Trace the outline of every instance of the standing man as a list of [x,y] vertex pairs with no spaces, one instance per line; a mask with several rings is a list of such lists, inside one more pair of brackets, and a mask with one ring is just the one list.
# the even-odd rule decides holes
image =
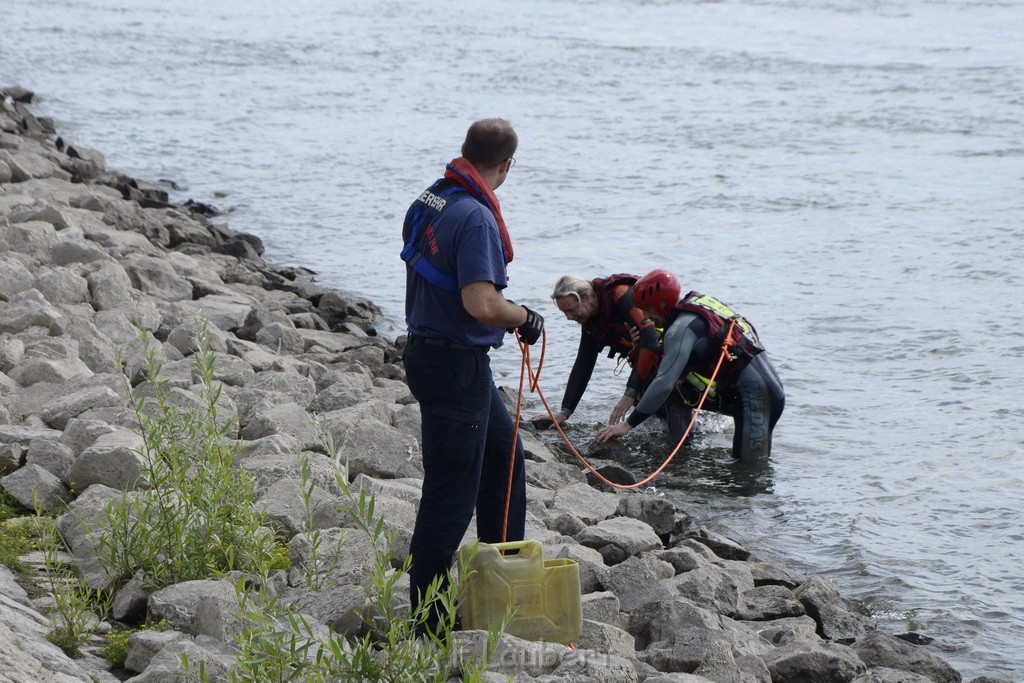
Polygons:
[[[420,505],[411,542],[410,596],[415,611],[432,580],[439,576],[444,586],[454,555],[476,511],[478,539],[489,543],[523,540],[526,504],[523,446],[515,437],[515,425],[494,384],[487,351],[502,345],[505,332],[515,328],[521,341],[533,345],[543,332],[543,318],[532,310],[506,300],[501,292],[507,285],[506,265],[513,259],[512,245],[494,190],[502,185],[515,162],[518,137],[508,121],[492,117],[471,124],[459,156],[447,165],[444,176],[423,192],[409,208],[404,222],[402,259],[407,263],[406,316],[408,340],[404,355],[408,386],[421,407],[424,478]],[[435,634],[442,616],[435,606],[424,625]]]

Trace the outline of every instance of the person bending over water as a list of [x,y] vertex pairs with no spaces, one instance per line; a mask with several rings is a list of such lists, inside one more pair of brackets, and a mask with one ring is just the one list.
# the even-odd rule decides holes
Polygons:
[[[581,325],[581,337],[576,356],[559,409],[553,416],[560,426],[572,415],[586,390],[600,352],[609,347],[609,355],[627,359],[631,369],[623,395],[611,412],[609,424],[620,423],[652,376],[658,359],[659,345],[654,325],[635,305],[633,299],[633,285],[637,279],[636,275],[618,274],[591,280],[568,274],[559,279],[551,296],[557,307],[567,318]],[[547,412],[532,416],[531,421],[539,428],[551,427],[551,419]]]
[[783,411],[785,399],[782,383],[763,350],[754,327],[715,298],[692,292],[680,298],[681,287],[675,276],[665,270],[658,269],[644,275],[633,286],[634,304],[659,326],[664,328],[662,358],[656,375],[626,420],[600,429],[596,438],[600,443],[621,437],[663,407],[667,415],[670,437],[678,442],[691,419],[693,409],[704,390],[719,358],[722,342],[729,329],[730,319],[735,318],[737,323],[730,338],[736,344],[729,351],[736,358],[724,361],[703,408],[733,417],[735,428],[732,450],[734,458],[748,460],[770,456],[773,430]]

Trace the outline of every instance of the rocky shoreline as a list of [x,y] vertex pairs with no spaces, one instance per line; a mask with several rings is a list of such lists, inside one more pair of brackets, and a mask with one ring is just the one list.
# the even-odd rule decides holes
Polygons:
[[[319,286],[307,270],[268,265],[259,239],[218,223],[214,209],[196,202],[173,205],[164,189],[107,169],[101,152],[63,142],[51,122],[30,112],[33,93],[13,87],[0,89],[0,484],[21,505],[65,511],[57,523],[78,572],[93,587],[114,593],[110,620],[123,624],[164,621],[170,629],[133,634],[124,669],[113,667],[87,646],[85,658],[72,660],[46,640],[48,596],[30,598],[8,569],[0,566],[0,681],[182,681],[181,652],[203,662],[216,681],[232,671],[237,602],[233,583],[225,578],[186,582],[148,593],[136,581],[116,587],[98,567],[86,520],[97,520],[106,501],[140,486],[139,441],[124,381],[139,382],[146,363],[136,324],[148,330],[162,374],[185,405],[195,390],[196,317],[206,318],[225,412],[236,418],[237,465],[252,473],[273,531],[299,547],[308,531],[296,494],[302,484],[298,453],[310,463],[315,528],[335,535],[355,525],[337,509],[345,502],[335,480],[336,464],[323,447],[318,421],[344,446],[350,483],[373,495],[403,554],[413,525],[422,471],[418,459],[419,415],[400,364],[401,344],[375,334],[379,311],[373,303]],[[871,617],[821,576],[799,576],[710,531],[663,499],[640,492],[614,493],[591,486],[581,471],[524,428],[529,488],[527,537],[543,542],[545,557],[574,559],[580,566],[585,622],[574,648],[503,637],[483,681],[855,681],[861,683],[959,682],[962,675],[926,647],[880,632]],[[356,558],[345,555],[319,591],[304,587],[292,571],[280,570],[274,581],[275,595],[326,628],[357,634],[365,581]],[[471,651],[481,632],[457,634]]]

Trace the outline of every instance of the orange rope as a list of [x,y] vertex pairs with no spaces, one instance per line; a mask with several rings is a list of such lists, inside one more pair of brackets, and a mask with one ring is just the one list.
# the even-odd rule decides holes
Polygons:
[[517,449],[519,425],[521,415],[523,395],[523,386],[528,373],[531,379],[530,392],[540,392],[538,383],[546,349],[546,330],[542,330],[542,339],[541,355],[536,374],[532,373],[530,357],[530,346],[522,341],[518,341],[522,356],[520,377],[514,421],[514,428],[511,452],[509,458],[509,473],[506,491],[502,531],[502,542],[507,542],[507,531]]
[[[729,352],[729,339],[735,325],[735,320],[730,320],[730,325],[722,344],[720,357],[695,409],[690,422],[676,446],[662,464],[652,473],[642,480],[633,484],[625,485],[612,482],[599,473],[573,445],[555,418],[553,410],[546,400],[539,386],[540,364],[535,375],[530,367],[529,356],[529,347],[520,343],[523,353],[523,365],[530,370],[531,391],[536,391],[546,409],[553,424],[565,443],[580,462],[602,482],[615,488],[626,490],[638,488],[648,483],[664,470],[676,455],[689,435],[723,363],[727,357],[734,358]],[[522,379],[521,377],[519,399],[517,406],[516,423],[518,429],[522,396]],[[543,341],[546,346],[546,333]],[[509,501],[506,500],[506,513]],[[542,345],[542,361],[544,352]]]

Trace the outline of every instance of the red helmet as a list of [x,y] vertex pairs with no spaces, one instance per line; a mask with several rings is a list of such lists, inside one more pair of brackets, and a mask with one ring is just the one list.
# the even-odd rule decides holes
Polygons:
[[663,269],[656,269],[642,276],[633,286],[633,304],[640,309],[653,308],[663,319],[679,300],[681,288],[678,280],[672,273]]

